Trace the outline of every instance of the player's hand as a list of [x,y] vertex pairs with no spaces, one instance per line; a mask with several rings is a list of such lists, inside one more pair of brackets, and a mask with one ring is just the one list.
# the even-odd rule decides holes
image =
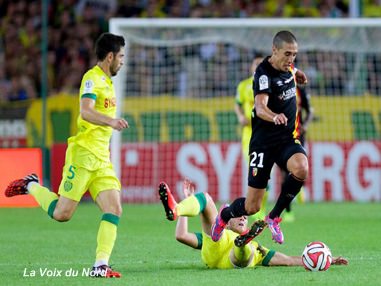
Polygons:
[[306,74],[302,71],[298,69],[295,74],[295,77],[297,84],[304,85],[302,84],[307,84],[308,80]]
[[127,121],[123,118],[116,118],[111,121],[111,124],[110,124],[112,128],[117,130],[120,131],[124,129],[129,127],[129,125]]
[[190,179],[186,178],[185,177],[183,184],[183,191],[184,195],[186,198],[194,194],[195,192],[195,186],[193,182]]
[[273,117],[273,121],[275,125],[287,125],[287,121],[288,121],[287,117],[282,113],[278,114],[277,114]]
[[348,265],[348,260],[340,256],[338,257],[334,257],[332,261],[332,264],[335,265]]
[[240,116],[239,118],[239,122],[241,126],[247,126],[249,123],[248,119],[244,116]]

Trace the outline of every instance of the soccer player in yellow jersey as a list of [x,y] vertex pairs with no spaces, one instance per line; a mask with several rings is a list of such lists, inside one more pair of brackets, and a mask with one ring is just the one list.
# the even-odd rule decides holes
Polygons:
[[[242,136],[241,140],[242,148],[242,153],[248,165],[249,157],[249,145],[252,132],[251,123],[252,112],[254,107],[254,101],[253,84],[254,74],[257,66],[263,61],[263,57],[257,55],[252,62],[250,68],[251,76],[243,80],[238,84],[237,89],[235,100],[235,111],[238,121],[242,128]],[[260,211],[253,216],[258,219],[264,219],[266,211],[265,209],[267,201],[268,196],[266,192],[261,205]]]
[[117,178],[110,160],[109,143],[113,129],[120,131],[128,127],[128,122],[122,118],[115,118],[116,110],[116,97],[111,77],[116,75],[122,66],[124,59],[124,50],[125,42],[123,37],[109,33],[104,33],[96,41],[95,50],[98,62],[95,66],[85,73],[82,80],[79,94],[80,114],[77,121],[78,131],[76,135],[68,139],[68,145],[62,179],[59,189],[58,195],[39,184],[39,180],[35,173],[11,182],[4,193],[9,197],[17,195],[31,194],[50,217],[60,222],[64,222],[70,220],[84,194],[88,189],[92,197],[103,213],[100,224],[97,237],[96,259],[90,276],[105,277],[121,277],[120,273],[110,269],[109,260],[117,236],[117,228],[122,211],[120,195],[120,183]]
[[[210,236],[211,231],[211,227],[217,215],[217,210],[214,202],[208,193],[195,193],[193,182],[186,180],[184,182],[184,193],[186,198],[177,204],[173,197],[167,184],[163,182],[159,184],[159,195],[164,207],[166,214],[168,220],[177,220],[176,231],[176,239],[182,243],[196,249],[201,249],[201,258],[208,268],[226,269],[248,267],[255,267],[256,265],[273,266],[303,266],[301,256],[289,256],[285,254],[268,249],[262,246],[257,242],[252,240],[267,226],[265,222],[261,220],[255,221],[250,229],[247,228],[247,217],[243,216],[231,219],[219,240],[215,242]],[[202,226],[202,233],[194,233],[188,231],[187,217],[192,217],[200,214]],[[348,261],[342,257],[334,257],[332,264],[343,265],[347,265]],[[241,240],[242,235],[246,235],[249,239]]]
[[243,80],[238,84],[237,89],[235,100],[235,112],[239,123],[242,127],[242,151],[245,158],[248,163],[249,157],[249,145],[252,131],[251,128],[251,120],[252,112],[254,105],[253,82],[253,76],[255,72],[257,66],[263,61],[263,57],[257,56],[252,62],[250,69],[251,73],[250,77]]

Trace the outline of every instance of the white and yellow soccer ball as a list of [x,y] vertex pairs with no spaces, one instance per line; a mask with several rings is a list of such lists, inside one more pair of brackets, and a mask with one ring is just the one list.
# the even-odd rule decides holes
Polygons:
[[306,270],[315,272],[320,271],[325,271],[331,266],[332,260],[332,255],[330,250],[328,246],[322,242],[318,241],[314,241],[309,243],[305,248],[302,255],[302,261],[304,266]]

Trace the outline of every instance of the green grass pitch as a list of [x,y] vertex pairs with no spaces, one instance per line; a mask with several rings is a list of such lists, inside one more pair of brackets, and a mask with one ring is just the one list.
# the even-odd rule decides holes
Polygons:
[[[96,235],[101,214],[94,203],[81,203],[72,220],[66,223],[59,223],[52,220],[39,208],[25,209],[0,209],[0,263],[1,285],[202,285],[278,285],[282,286],[313,285],[380,285],[379,277],[381,262],[380,238],[381,234],[381,206],[377,203],[341,203],[295,204],[296,222],[281,224],[286,239],[284,245],[277,245],[271,241],[269,230],[265,230],[257,239],[266,247],[292,255],[300,255],[305,245],[310,241],[319,240],[325,242],[331,249],[334,256],[341,255],[349,259],[349,266],[333,266],[326,272],[311,273],[306,271],[301,267],[259,267],[252,269],[210,270],[203,265],[199,252],[178,243],[174,238],[175,223],[165,220],[162,205],[124,205],[124,212],[118,231],[118,237],[111,261],[115,269],[122,272],[123,277],[119,279],[96,279],[83,276],[83,269],[92,266],[96,243]],[[61,277],[47,277],[41,275],[45,269],[62,271]],[[192,231],[200,231],[199,218],[191,218],[189,226]],[[78,276],[64,276],[72,270],[78,271]],[[33,271],[37,272],[32,276]]]

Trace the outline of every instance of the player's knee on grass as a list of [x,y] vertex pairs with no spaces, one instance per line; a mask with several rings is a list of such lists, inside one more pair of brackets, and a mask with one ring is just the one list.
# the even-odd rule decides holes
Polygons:
[[56,221],[61,222],[65,222],[70,220],[73,214],[74,213],[68,210],[60,210],[56,208],[53,214],[53,217]]

